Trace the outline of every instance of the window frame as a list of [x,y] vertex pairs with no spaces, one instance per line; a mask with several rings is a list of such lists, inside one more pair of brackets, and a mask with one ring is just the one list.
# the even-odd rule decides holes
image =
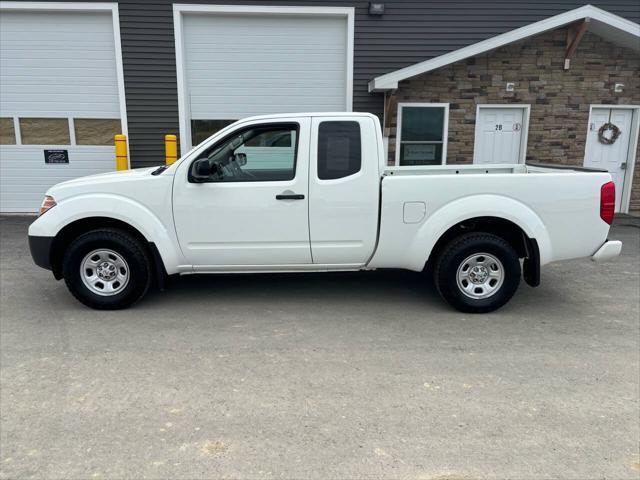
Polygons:
[[[215,141],[204,147],[202,151],[191,160],[189,162],[186,174],[188,183],[201,184],[219,184],[223,185],[236,184],[273,183],[282,182],[286,183],[295,181],[297,175],[298,157],[301,127],[300,121],[278,121],[274,122],[253,123],[246,125],[240,125],[224,135],[221,139]],[[245,131],[263,127],[276,127],[291,126],[296,125],[296,139],[294,149],[293,175],[291,179],[274,180],[259,180],[237,181],[197,181],[193,178],[192,173],[193,164],[197,161],[203,158],[206,154],[231,138]]]
[[[433,103],[411,102],[403,102],[397,104],[397,124],[395,142],[395,159],[394,166],[402,168],[416,168],[427,167],[430,165],[400,165],[400,161],[402,126],[402,112],[405,107],[432,108],[443,108],[444,112],[442,140],[442,154],[441,165],[447,165],[448,132],[450,103]],[[439,144],[439,142],[423,142],[430,144]]]
[[[59,116],[43,115],[39,116],[29,115],[23,115],[12,113],[1,118],[12,118],[13,120],[16,143],[12,144],[2,144],[3,148],[12,147],[49,147],[72,148],[78,148],[82,149],[89,148],[115,148],[115,138],[113,144],[80,144],[76,142],[75,120],[114,120],[120,122],[121,132],[126,135],[122,118],[117,117],[77,116]],[[69,137],[70,143],[66,144],[40,143],[25,143],[23,140],[22,131],[20,123],[20,119],[32,119],[30,118],[45,119],[58,119],[68,121]]]

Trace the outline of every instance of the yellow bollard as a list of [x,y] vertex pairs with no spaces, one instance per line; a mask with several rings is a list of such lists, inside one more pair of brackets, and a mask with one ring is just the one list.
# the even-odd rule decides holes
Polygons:
[[117,134],[114,138],[115,139],[116,159],[116,169],[119,171],[128,169],[127,146],[127,140],[126,135],[121,134]]
[[177,139],[176,135],[165,135],[165,141],[166,163],[168,165],[172,165],[177,159]]

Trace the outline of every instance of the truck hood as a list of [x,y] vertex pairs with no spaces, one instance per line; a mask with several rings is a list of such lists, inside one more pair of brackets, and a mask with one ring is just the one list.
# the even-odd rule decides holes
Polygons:
[[151,167],[149,168],[144,168],[110,172],[85,176],[62,182],[57,184],[52,187],[52,190],[61,187],[88,185],[94,185],[107,182],[108,183],[116,181],[124,181],[135,177],[146,176],[159,167]]
[[73,196],[88,194],[119,194],[134,198],[140,195],[145,190],[163,188],[160,186],[171,180],[173,176],[167,170],[160,175],[154,176],[150,174],[159,167],[145,168],[112,172],[87,176],[59,183],[50,188],[46,194],[52,196],[57,202]]

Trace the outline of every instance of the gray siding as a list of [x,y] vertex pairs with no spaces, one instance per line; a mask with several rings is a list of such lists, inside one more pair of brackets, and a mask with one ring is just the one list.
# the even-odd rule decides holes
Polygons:
[[[379,18],[367,15],[368,1],[320,1],[310,0],[228,1],[208,1],[188,0],[183,3],[351,6],[356,7],[354,67],[354,110],[371,112],[381,116],[383,108],[381,94],[368,94],[367,84],[374,77],[445,53],[545,18],[589,3],[633,21],[640,22],[640,2],[636,0],[611,0],[590,2],[583,0],[494,0],[490,1],[470,0],[382,0],[386,6],[385,14]],[[119,2],[131,155],[134,166],[157,164],[163,161],[163,136],[167,133],[178,133],[178,116],[172,6],[171,1],[151,0],[124,0]]]

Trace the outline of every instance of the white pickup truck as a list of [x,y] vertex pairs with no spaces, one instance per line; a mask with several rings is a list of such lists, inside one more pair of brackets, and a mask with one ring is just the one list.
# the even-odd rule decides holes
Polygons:
[[607,172],[518,165],[449,165],[426,167],[388,167],[378,118],[364,113],[304,113],[247,118],[228,126],[190,151],[173,165],[90,176],[58,184],[47,192],[38,219],[29,227],[29,244],[35,264],[51,270],[56,279],[63,278],[72,294],[85,305],[100,309],[125,308],[140,299],[154,282],[162,288],[166,275],[208,273],[353,271],[389,268],[431,272],[441,297],[463,312],[488,312],[503,306],[514,294],[522,276],[531,287],[540,284],[540,267],[550,262],[580,257],[607,260],[620,254],[622,242],[606,240],[614,212],[615,188]]

